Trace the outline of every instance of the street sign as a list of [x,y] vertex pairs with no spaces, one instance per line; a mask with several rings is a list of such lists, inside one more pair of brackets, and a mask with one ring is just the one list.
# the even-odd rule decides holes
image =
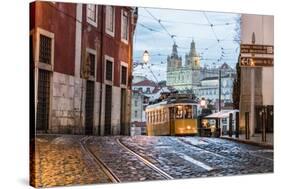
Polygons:
[[273,66],[273,58],[269,58],[253,57],[240,57],[240,66],[243,67],[269,67]]
[[240,53],[245,53],[262,54],[269,54],[273,55],[274,53],[274,47],[271,45],[265,45],[249,44],[241,44],[240,47]]

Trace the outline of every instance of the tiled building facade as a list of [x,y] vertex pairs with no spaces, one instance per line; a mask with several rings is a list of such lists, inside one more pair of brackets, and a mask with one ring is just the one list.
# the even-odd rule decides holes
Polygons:
[[129,135],[129,129],[131,100],[132,50],[132,40],[137,19],[136,9],[129,7],[105,6],[101,5],[87,4],[40,2],[30,3],[30,45],[32,70],[34,82],[35,116],[36,132],[59,133],[85,134],[96,135],[116,135],[120,134]]

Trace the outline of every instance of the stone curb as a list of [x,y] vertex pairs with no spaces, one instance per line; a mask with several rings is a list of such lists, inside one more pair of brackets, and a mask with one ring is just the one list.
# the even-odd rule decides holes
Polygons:
[[226,137],[221,136],[220,138],[223,139],[234,141],[246,144],[254,145],[257,146],[269,149],[273,149],[273,145],[269,144],[256,142],[252,141],[249,141],[241,139]]

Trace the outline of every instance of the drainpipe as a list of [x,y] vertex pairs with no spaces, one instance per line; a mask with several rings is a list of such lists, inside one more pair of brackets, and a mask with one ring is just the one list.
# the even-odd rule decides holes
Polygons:
[[99,95],[100,99],[99,98],[100,102],[99,111],[99,116],[98,131],[98,135],[102,136],[101,135],[101,127],[102,111],[102,97],[103,93],[102,95],[103,87],[102,85],[103,81],[103,71],[104,73],[103,67],[104,63],[103,65],[103,59],[104,55],[103,50],[103,46],[104,30],[104,7],[102,4],[101,9],[102,9],[101,12],[101,34],[100,51],[100,63],[101,67],[100,78],[100,97]]

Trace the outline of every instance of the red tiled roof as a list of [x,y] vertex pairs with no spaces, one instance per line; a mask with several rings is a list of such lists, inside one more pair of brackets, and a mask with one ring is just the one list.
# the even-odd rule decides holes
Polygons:
[[144,80],[133,84],[133,86],[150,86],[155,87],[158,85],[156,83],[150,80]]

